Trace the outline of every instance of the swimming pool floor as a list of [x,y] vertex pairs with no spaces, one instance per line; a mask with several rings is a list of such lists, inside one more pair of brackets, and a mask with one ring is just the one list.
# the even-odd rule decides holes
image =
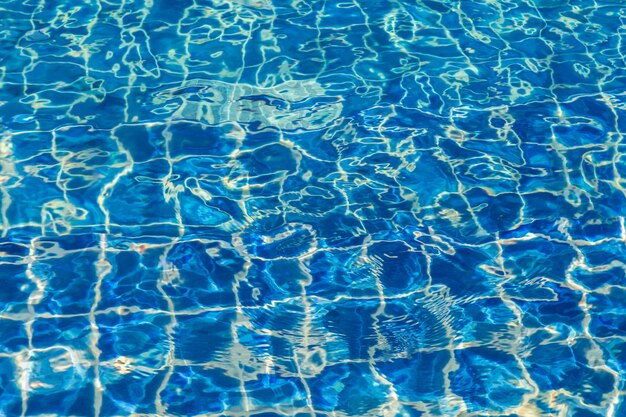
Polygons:
[[0,0],[0,416],[289,416],[624,417],[626,353],[626,4],[620,0],[25,0]]

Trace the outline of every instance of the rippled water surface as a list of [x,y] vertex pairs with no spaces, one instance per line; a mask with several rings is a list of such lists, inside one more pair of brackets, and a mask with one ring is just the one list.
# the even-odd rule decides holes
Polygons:
[[626,39],[626,4],[621,0],[144,0],[0,0],[0,416],[378,416],[624,417],[626,350]]

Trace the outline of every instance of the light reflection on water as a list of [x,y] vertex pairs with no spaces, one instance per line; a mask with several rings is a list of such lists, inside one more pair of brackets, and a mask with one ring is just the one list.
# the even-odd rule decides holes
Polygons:
[[625,201],[623,7],[617,1],[345,1],[136,1],[22,2],[0,1],[0,286],[0,415],[117,416],[121,415],[310,416],[622,416],[624,355]]

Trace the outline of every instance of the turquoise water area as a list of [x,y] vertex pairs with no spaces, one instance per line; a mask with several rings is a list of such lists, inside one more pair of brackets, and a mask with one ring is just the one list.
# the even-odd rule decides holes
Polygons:
[[0,416],[291,416],[624,417],[626,353],[626,3],[621,0],[0,0]]

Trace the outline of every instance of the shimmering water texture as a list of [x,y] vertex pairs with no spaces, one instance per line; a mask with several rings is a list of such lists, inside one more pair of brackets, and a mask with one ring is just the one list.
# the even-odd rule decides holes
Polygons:
[[0,416],[379,416],[624,417],[626,353],[626,98],[626,6],[622,0],[334,0],[26,0],[0,0]]

